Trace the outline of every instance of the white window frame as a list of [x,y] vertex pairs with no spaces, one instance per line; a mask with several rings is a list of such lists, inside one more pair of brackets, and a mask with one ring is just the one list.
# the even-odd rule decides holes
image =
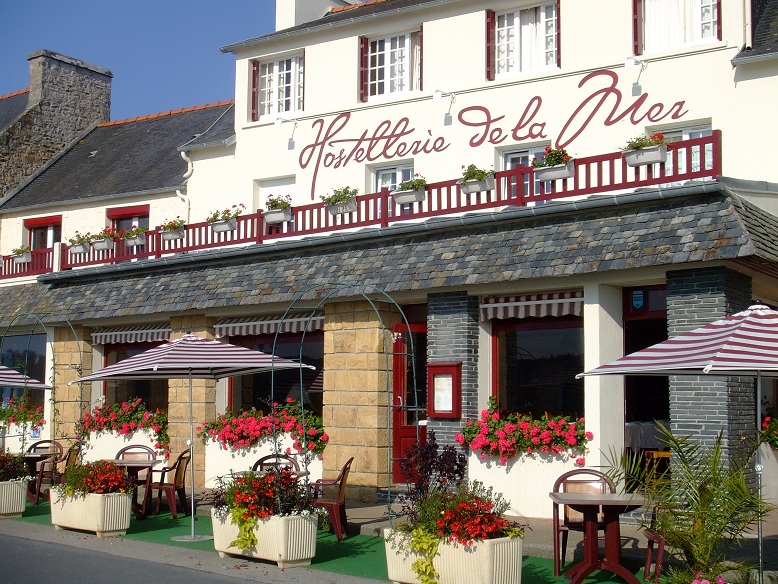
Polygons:
[[[527,167],[531,167],[534,158],[543,159],[545,145],[539,145],[533,147],[503,152],[502,157],[502,162],[504,170],[511,170],[521,165]],[[523,197],[529,197],[529,175],[524,177],[524,188]],[[536,194],[540,192],[540,181],[535,177],[534,191]],[[508,193],[508,186],[507,179],[503,179],[502,189],[504,193]],[[542,204],[546,201],[528,201],[526,206],[533,206],[537,204]],[[551,181],[545,184],[545,192],[550,192]]]
[[557,37],[558,21],[556,11],[556,1],[532,7],[506,12],[495,15],[495,71],[497,77],[555,68],[557,67]]
[[[698,125],[654,130],[650,134],[663,133],[666,143],[670,143],[685,140],[693,139],[712,135],[712,127],[708,124],[702,124]],[[694,172],[700,170],[700,161],[699,148],[691,150],[691,160],[687,163],[685,151],[678,151],[676,155],[676,159],[678,166],[678,172],[683,173],[687,171],[687,164],[691,165],[691,171]],[[712,169],[713,161],[713,145],[708,143],[705,147],[705,155],[706,165],[708,170]],[[669,152],[665,168],[668,173],[673,172],[672,158]]]
[[259,118],[273,117],[286,113],[303,111],[304,75],[304,55],[293,55],[270,61],[260,61],[256,82],[257,102],[257,114]]
[[368,96],[374,98],[387,95],[405,93],[417,90],[420,84],[420,76],[421,46],[419,40],[419,31],[376,39],[370,39],[368,43]]
[[390,191],[396,190],[402,182],[412,179],[414,174],[414,167],[413,162],[377,168],[373,172],[374,178],[375,192],[380,192],[384,187]]
[[[28,238],[29,244],[32,250],[53,248],[55,244],[61,240],[61,224],[52,224],[48,225],[28,228]],[[45,233],[46,242],[43,247],[37,246],[35,233]]]
[[717,23],[721,15],[717,13],[717,0],[644,0],[642,4],[643,12],[641,16],[643,31],[643,52],[647,54],[660,52],[717,41]]

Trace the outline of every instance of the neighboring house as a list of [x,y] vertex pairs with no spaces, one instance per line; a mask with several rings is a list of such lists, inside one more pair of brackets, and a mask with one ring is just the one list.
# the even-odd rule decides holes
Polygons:
[[[63,245],[40,250],[40,264],[19,270],[4,255],[2,325],[21,315],[45,315],[58,401],[84,404],[141,395],[169,411],[174,450],[183,448],[189,432],[179,383],[66,386],[77,366],[89,371],[187,331],[293,357],[318,367],[303,379],[275,378],[273,399],[302,395],[323,416],[330,439],[323,466],[331,474],[353,455],[350,496],[373,501],[398,475],[394,462],[421,429],[433,430],[445,444],[495,396],[505,408],[535,415],[583,416],[594,437],[585,464],[599,466],[610,449],[646,447],[626,436],[629,423],[668,419],[673,430],[709,441],[721,430],[730,448],[755,431],[753,385],[730,379],[575,379],[575,374],[688,329],[745,308],[755,299],[778,306],[778,168],[755,160],[754,151],[778,129],[764,101],[778,89],[771,48],[743,36],[775,21],[775,0],[751,10],[714,0],[665,0],[688,17],[688,26],[673,29],[658,3],[608,3],[606,11],[575,1],[380,0],[362,4],[311,2],[324,16],[304,23],[294,19],[300,2],[277,0],[277,20],[285,29],[223,47],[238,59],[234,105],[220,104],[199,110],[101,125],[0,204],[3,254],[26,235],[29,221],[61,214],[65,240],[76,230],[94,230],[121,219],[149,221],[146,245],[78,255]],[[222,410],[258,407],[269,397],[270,377],[257,374],[217,383],[195,382],[195,418],[206,421]],[[663,133],[673,144],[663,164],[629,168],[618,149],[632,137]],[[531,491],[515,504],[528,517],[549,514],[547,479],[574,465],[562,458],[547,462],[548,474],[525,481]],[[548,147],[564,148],[575,157],[575,178],[540,181],[530,163]],[[465,196],[457,184],[462,167],[472,163],[497,172],[495,185]],[[357,212],[330,216],[319,198],[345,185],[359,190]],[[428,179],[424,202],[396,204],[388,192],[417,173]],[[245,205],[235,231],[217,236],[205,221],[211,212]],[[270,194],[292,198],[292,221],[267,224],[264,206]],[[167,242],[156,227],[178,215],[188,221],[184,240]],[[455,382],[428,388],[427,369]],[[768,55],[760,59],[743,58],[747,44]],[[74,406],[60,415],[67,424],[79,414]],[[609,32],[590,42],[593,28]]]

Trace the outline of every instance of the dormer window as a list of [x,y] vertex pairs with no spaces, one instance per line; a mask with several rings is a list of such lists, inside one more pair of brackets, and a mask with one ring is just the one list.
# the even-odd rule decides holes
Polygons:
[[376,39],[360,38],[361,63],[360,86],[360,101],[366,101],[371,97],[403,93],[421,89],[421,28],[420,31]]
[[299,55],[271,61],[252,61],[251,108],[251,120],[256,121],[265,116],[276,116],[283,113],[303,111],[304,61],[304,55]]

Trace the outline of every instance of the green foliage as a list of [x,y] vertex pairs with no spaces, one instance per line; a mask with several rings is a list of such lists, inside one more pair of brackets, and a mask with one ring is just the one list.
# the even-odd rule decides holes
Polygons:
[[479,181],[483,180],[487,176],[495,172],[492,170],[487,170],[480,168],[473,164],[466,166],[462,165],[462,177],[459,182],[462,183],[468,181],[475,180]]
[[533,167],[550,167],[565,164],[571,160],[571,157],[565,149],[553,149],[549,146],[547,146],[544,151],[543,158],[539,159],[535,158],[532,162]]
[[29,472],[22,454],[15,455],[8,453],[2,453],[0,456],[0,481],[20,480],[28,477]]
[[666,143],[664,135],[660,133],[656,133],[649,136],[641,135],[631,139],[627,143],[622,149],[623,151],[632,150],[637,150]]
[[345,187],[333,189],[332,194],[327,195],[323,195],[319,198],[327,205],[335,205],[348,202],[354,199],[358,193],[358,189],[345,186]]
[[427,182],[425,178],[416,172],[413,177],[413,178],[403,182],[399,185],[397,190],[401,191],[408,190],[425,190]]
[[12,249],[12,255],[17,256],[19,256],[31,251],[31,249],[29,245],[22,245],[22,246],[15,248]]
[[439,575],[433,565],[433,559],[438,553],[438,548],[441,540],[438,536],[421,527],[411,531],[408,548],[419,556],[412,564],[413,569],[423,584],[437,584],[437,579]]
[[25,390],[21,396],[5,398],[0,406],[0,427],[10,424],[29,424],[35,427],[41,427],[46,423],[43,417],[43,407],[32,408],[30,405],[30,397],[29,390]]

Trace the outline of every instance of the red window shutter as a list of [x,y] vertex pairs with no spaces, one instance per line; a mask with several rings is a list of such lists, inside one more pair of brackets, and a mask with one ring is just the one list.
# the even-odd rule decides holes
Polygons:
[[257,121],[259,116],[259,68],[260,66],[258,61],[254,60],[252,64],[251,91],[251,121]]
[[643,45],[643,0],[633,0],[633,52],[635,56],[642,55]]
[[360,102],[368,102],[368,71],[369,49],[369,43],[367,37],[361,36],[359,39],[359,77],[358,98]]
[[556,48],[557,57],[556,58],[556,66],[561,69],[561,33],[560,35],[561,27],[561,12],[560,10],[561,0],[557,0],[556,5],[556,28],[555,32]]
[[485,66],[486,78],[487,81],[493,81],[495,78],[495,31],[496,21],[494,11],[486,9],[485,14],[486,36],[485,34],[486,44],[485,48],[486,54]]
[[300,59],[300,63],[303,68],[303,75],[302,86],[301,93],[302,91],[301,100],[301,105],[303,112],[305,108],[305,55],[304,52]]
[[132,206],[107,209],[106,214],[107,218],[111,220],[119,219],[123,219],[135,217],[148,216],[150,211],[150,205],[139,205],[135,206]]
[[423,70],[423,25],[420,25],[419,28],[418,38],[419,48],[419,79],[418,90],[423,90],[423,77],[424,79]]
[[25,219],[23,223],[24,228],[30,229],[40,227],[46,227],[54,225],[62,225],[62,215],[53,215],[51,216],[40,217]]
[[722,39],[722,4],[721,0],[717,0],[716,5],[717,15],[716,24],[716,28],[717,38],[720,42]]

